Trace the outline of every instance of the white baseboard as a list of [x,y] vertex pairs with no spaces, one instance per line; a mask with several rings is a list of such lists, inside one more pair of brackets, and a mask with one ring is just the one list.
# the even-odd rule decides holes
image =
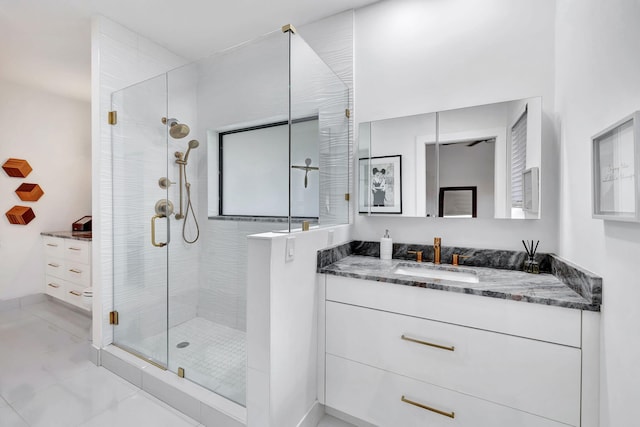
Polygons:
[[90,349],[89,360],[94,364],[97,366],[102,366],[101,355],[101,353],[100,349],[96,347],[92,344],[90,344]]
[[298,424],[297,427],[317,427],[320,421],[325,414],[324,405],[322,405],[316,400],[309,410]]
[[46,301],[48,298],[46,294],[42,293],[33,294],[11,299],[4,300],[0,300],[0,312],[16,309],[30,305]]
[[327,414],[358,427],[376,427],[376,426],[360,419],[335,409],[329,407],[325,407],[325,412]]

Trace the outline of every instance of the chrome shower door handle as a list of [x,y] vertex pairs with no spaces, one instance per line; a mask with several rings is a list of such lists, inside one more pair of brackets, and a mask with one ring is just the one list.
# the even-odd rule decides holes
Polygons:
[[155,225],[158,218],[166,218],[168,223],[169,219],[170,218],[164,215],[160,215],[156,214],[151,219],[151,241],[153,246],[158,247],[162,247],[166,246],[169,242],[170,241],[170,237],[169,233],[170,227],[167,227],[167,242],[157,242],[155,237],[156,235]]

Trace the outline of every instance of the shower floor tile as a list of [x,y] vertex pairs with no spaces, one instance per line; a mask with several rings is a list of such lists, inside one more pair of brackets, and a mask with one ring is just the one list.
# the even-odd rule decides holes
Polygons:
[[[174,372],[180,367],[184,369],[186,378],[239,404],[246,405],[246,332],[215,323],[201,317],[197,317],[169,329],[169,358],[168,369]],[[165,333],[143,339],[140,346],[150,352],[147,355],[157,360],[164,360],[167,352]],[[185,347],[183,343],[189,343]]]

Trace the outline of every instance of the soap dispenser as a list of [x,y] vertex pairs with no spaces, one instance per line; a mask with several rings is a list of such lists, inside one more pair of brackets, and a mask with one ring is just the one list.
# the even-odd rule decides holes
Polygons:
[[389,230],[387,229],[384,236],[380,240],[380,260],[392,260],[392,239],[389,234]]

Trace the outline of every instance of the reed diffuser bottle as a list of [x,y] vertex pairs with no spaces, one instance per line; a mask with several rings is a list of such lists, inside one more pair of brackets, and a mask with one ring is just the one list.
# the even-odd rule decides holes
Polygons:
[[538,247],[539,241],[537,241],[534,248],[534,243],[533,239],[530,243],[522,240],[524,246],[527,254],[527,260],[525,260],[523,270],[529,273],[536,274],[540,274],[539,264],[534,258]]

